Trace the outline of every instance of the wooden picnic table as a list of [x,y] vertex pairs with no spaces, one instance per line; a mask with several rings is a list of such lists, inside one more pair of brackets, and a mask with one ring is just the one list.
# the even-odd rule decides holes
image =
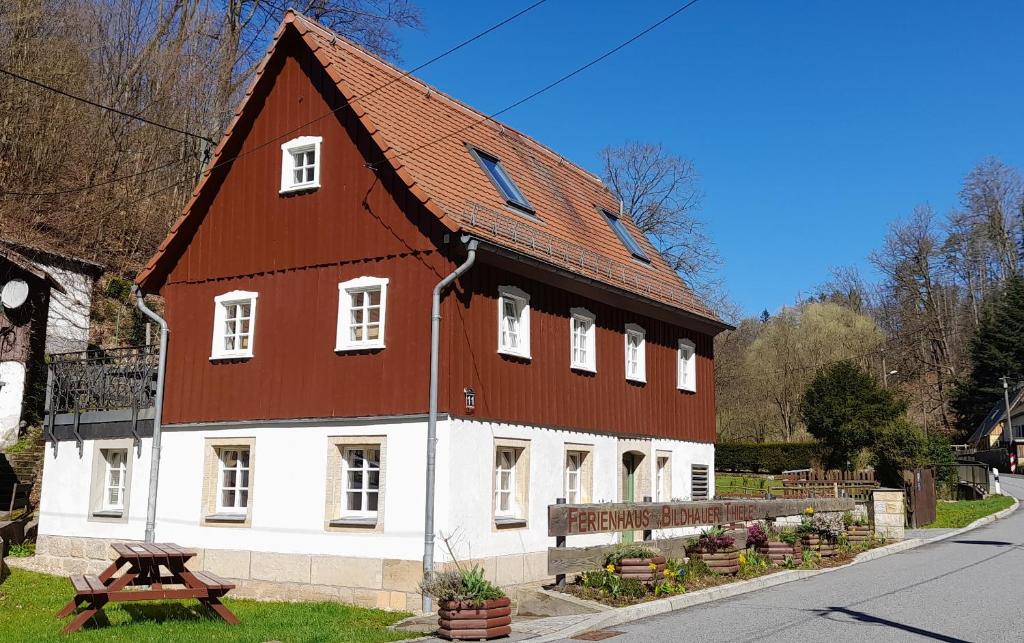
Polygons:
[[[238,624],[239,620],[219,599],[236,586],[209,572],[191,571],[186,568],[186,562],[198,554],[194,551],[169,543],[160,544],[142,543],[117,543],[110,545],[118,556],[100,575],[74,575],[69,578],[77,594],[56,614],[59,619],[71,614],[80,604],[85,606],[64,629],[65,634],[77,631],[90,619],[99,614],[107,603],[135,601],[176,599],[196,599],[213,610],[229,624]],[[119,571],[127,565],[127,569],[118,576]]]

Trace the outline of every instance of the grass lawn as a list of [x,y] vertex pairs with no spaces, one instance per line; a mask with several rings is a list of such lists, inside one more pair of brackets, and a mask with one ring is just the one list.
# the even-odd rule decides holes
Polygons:
[[413,638],[415,634],[388,630],[387,626],[400,620],[409,614],[361,608],[337,603],[275,603],[225,598],[223,602],[240,618],[241,625],[231,627],[193,600],[185,601],[124,603],[107,606],[103,611],[110,621],[101,625],[94,620],[70,637],[61,634],[62,629],[72,617],[61,620],[54,615],[73,595],[69,581],[65,578],[12,569],[11,575],[0,587],[0,640],[12,643],[26,641],[160,641],[237,641],[256,642],[337,641],[380,642]]
[[715,477],[715,487],[717,493],[727,492],[731,490],[736,491],[757,491],[762,492],[766,490],[778,491],[781,492],[783,482],[779,479],[772,479],[764,476],[752,475],[725,474],[716,472]]
[[962,528],[979,519],[1007,508],[1013,504],[1013,498],[1003,495],[996,495],[981,500],[965,501],[939,501],[937,505],[937,516],[935,522],[925,526],[928,528]]

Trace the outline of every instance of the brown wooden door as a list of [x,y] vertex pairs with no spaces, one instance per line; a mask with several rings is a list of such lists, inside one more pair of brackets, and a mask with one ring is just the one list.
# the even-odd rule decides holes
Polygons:
[[911,528],[918,528],[934,522],[936,518],[936,504],[935,471],[932,467],[904,471],[904,484],[907,496],[907,521]]

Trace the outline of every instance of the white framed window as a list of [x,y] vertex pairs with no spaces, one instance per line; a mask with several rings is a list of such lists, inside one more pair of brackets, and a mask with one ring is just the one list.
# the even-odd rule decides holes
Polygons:
[[384,278],[363,276],[339,284],[339,302],[336,344],[335,351],[378,349],[385,347],[385,327],[387,290],[390,279]]
[[625,325],[625,376],[627,380],[640,383],[646,383],[646,351],[645,330],[638,325],[630,323]]
[[381,469],[381,455],[380,448],[375,446],[355,446],[344,448],[342,462],[342,517],[353,517],[376,518],[378,512]]
[[103,511],[124,511],[125,501],[127,470],[127,461],[128,453],[126,449],[102,449],[101,453],[105,467],[103,480],[102,501],[101,507]]
[[516,470],[517,450],[510,447],[498,447],[495,452],[495,457],[494,512],[496,517],[516,517],[517,513],[516,496]]
[[217,513],[226,514],[246,514],[249,506],[250,476],[250,449],[246,447],[223,447],[217,449],[218,461],[218,484],[216,500],[216,507]]
[[583,462],[586,455],[584,452],[576,451],[569,451],[566,453],[565,476],[565,497],[568,504],[578,504],[582,502],[583,494]]
[[575,307],[570,310],[570,367],[574,369],[596,372],[596,329],[595,324],[596,316],[587,309],[579,307]]
[[214,326],[210,359],[240,359],[253,357],[254,329],[258,293],[254,292],[236,290],[215,297]]
[[513,286],[499,286],[498,309],[498,353],[530,359],[530,314],[529,295],[520,289]]
[[655,502],[668,502],[671,498],[670,460],[668,455],[659,455],[656,459],[655,488]]
[[698,389],[697,388],[696,360],[695,345],[691,340],[681,339],[678,341],[677,360],[677,389],[694,392]]
[[290,140],[282,145],[281,193],[295,192],[315,189],[320,187],[321,146],[322,137],[316,136],[303,136]]

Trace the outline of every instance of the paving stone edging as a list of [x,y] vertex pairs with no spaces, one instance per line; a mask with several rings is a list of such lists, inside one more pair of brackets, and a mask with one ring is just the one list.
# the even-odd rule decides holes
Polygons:
[[527,639],[532,643],[546,643],[576,636],[588,631],[601,629],[644,618],[687,608],[823,574],[841,570],[851,565],[865,562],[950,538],[983,526],[1007,516],[1020,506],[1020,502],[1014,497],[1014,504],[1008,508],[975,521],[963,528],[928,539],[915,538],[887,545],[858,554],[849,564],[818,570],[791,570],[667,598],[601,612],[582,622],[576,622],[554,633]]

